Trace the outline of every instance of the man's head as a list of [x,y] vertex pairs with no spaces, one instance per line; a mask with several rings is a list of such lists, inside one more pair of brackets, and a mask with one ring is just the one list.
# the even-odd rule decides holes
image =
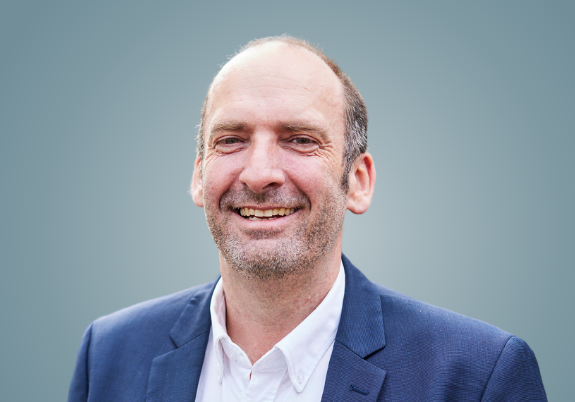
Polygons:
[[[359,155],[367,152],[367,130],[368,118],[366,106],[362,96],[348,76],[341,70],[335,61],[330,59],[317,47],[304,40],[285,35],[280,36],[261,38],[249,42],[238,52],[237,56],[250,49],[266,44],[283,44],[290,47],[304,49],[316,55],[330,68],[339,80],[343,89],[343,114],[345,121],[345,129],[344,133],[345,145],[343,160],[345,169],[342,178],[342,184],[346,190],[348,183],[347,179],[352,165]],[[197,149],[199,156],[203,159],[204,147],[204,137],[206,116],[215,79],[208,91],[201,113],[200,122],[198,126]]]
[[[282,37],[253,42],[223,67],[212,83],[202,113],[196,168],[192,184],[192,194],[196,204],[204,207],[209,228],[224,260],[238,271],[262,278],[279,277],[311,267],[321,257],[341,249],[341,231],[346,208],[357,214],[366,211],[371,199],[375,174],[371,157],[365,151],[366,112],[360,94],[337,66],[304,42]],[[349,140],[349,127],[356,127],[363,138],[360,148],[351,146],[359,140]],[[350,100],[350,88],[357,93],[355,100],[359,107]],[[352,114],[360,115],[359,122],[349,123]]]

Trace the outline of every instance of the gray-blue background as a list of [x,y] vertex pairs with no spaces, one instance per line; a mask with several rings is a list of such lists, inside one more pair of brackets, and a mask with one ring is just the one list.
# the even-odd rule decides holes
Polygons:
[[0,6],[0,178],[1,348],[0,401],[61,401],[65,398],[82,332],[93,319],[129,305],[208,281],[218,273],[217,257],[201,209],[194,206],[187,192],[195,155],[195,127],[208,84],[222,63],[244,43],[256,37],[289,33],[320,44],[355,81],[368,104],[370,149],[375,158],[378,175],[374,204],[365,216],[347,216],[343,251],[373,280],[417,298],[492,323],[525,339],[536,352],[550,399],[569,400],[575,358],[573,317],[575,252],[575,78],[575,8],[572,2],[545,1],[245,2],[1,1]]

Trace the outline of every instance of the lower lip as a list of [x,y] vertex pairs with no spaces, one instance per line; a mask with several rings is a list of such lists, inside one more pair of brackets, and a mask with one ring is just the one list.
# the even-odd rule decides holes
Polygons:
[[[278,216],[276,217],[268,217],[264,218],[260,217],[255,217],[245,218],[244,216],[244,219],[254,221],[263,221],[279,219],[284,217],[286,216]],[[289,216],[288,214],[287,216]]]

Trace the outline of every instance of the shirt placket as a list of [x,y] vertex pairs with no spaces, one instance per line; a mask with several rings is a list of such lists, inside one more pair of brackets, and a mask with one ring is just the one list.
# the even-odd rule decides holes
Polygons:
[[287,365],[284,357],[280,350],[275,349],[268,355],[258,361],[252,368],[249,384],[242,402],[274,402],[280,383],[284,377],[287,370]]
[[243,401],[249,385],[249,380],[251,369],[251,363],[243,351],[236,345],[232,343],[229,339],[222,340],[223,354],[223,365],[222,392],[224,401]]

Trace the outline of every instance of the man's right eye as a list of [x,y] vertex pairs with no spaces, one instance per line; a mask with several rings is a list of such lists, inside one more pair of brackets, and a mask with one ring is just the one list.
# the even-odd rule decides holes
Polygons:
[[236,145],[242,142],[243,141],[239,138],[235,137],[227,137],[219,139],[215,143],[215,147],[222,146],[231,146]]
[[223,137],[215,140],[214,145],[214,150],[221,153],[228,153],[235,152],[242,149],[242,144],[246,141],[241,138],[237,137]]

